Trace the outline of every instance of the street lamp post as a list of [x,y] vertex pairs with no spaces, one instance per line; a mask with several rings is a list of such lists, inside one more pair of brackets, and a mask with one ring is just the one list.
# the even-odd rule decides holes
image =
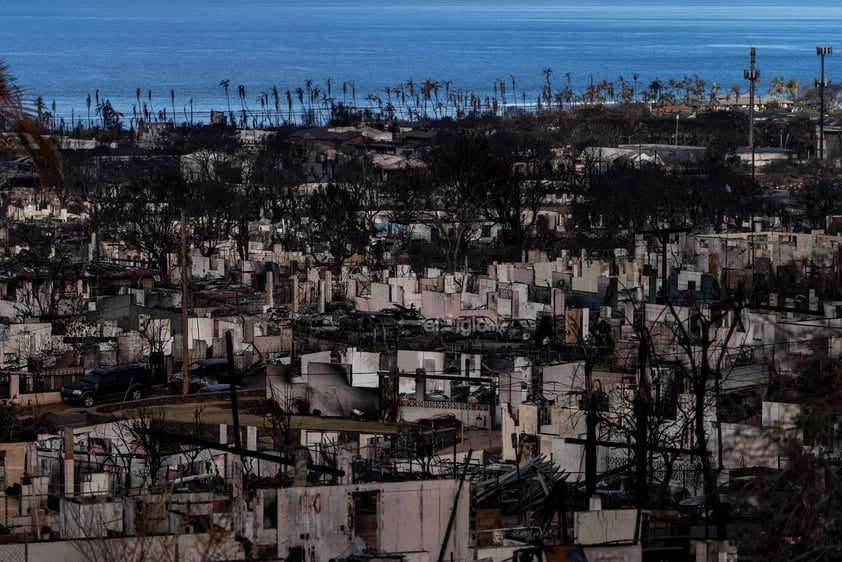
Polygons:
[[820,101],[820,125],[819,148],[819,160],[824,161],[824,88],[830,84],[830,82],[825,80],[824,73],[824,62],[825,56],[832,55],[832,46],[816,46],[816,52],[821,60],[821,77],[817,84],[819,89]]
[[674,140],[674,145],[678,145],[679,124],[679,118],[680,114],[676,113],[675,119],[676,119],[675,129]]
[[744,71],[744,78],[749,80],[750,86],[749,90],[750,96],[749,119],[750,117],[749,134],[749,144],[751,152],[751,164],[752,182],[754,182],[755,166],[754,120],[754,100],[755,84],[760,75],[760,70],[755,68],[756,54],[755,48],[750,48],[750,68]]

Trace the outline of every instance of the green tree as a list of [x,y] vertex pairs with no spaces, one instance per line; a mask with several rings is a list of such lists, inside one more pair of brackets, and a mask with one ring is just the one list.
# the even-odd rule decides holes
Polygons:
[[768,95],[781,96],[785,91],[785,78],[781,75],[775,75],[771,80],[770,85],[767,91]]
[[787,92],[793,100],[797,100],[799,96],[799,85],[797,79],[790,79],[785,83],[784,87]]

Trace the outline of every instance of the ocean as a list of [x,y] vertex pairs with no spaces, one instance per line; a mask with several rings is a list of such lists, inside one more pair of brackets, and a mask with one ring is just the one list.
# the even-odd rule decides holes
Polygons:
[[[721,84],[721,95],[736,87],[749,91],[742,71],[749,67],[749,48],[756,48],[760,79],[757,92],[766,93],[774,76],[798,80],[803,89],[820,73],[816,45],[842,46],[842,5],[829,1],[782,1],[716,0],[705,2],[666,1],[470,0],[307,0],[0,0],[0,55],[30,97],[41,96],[46,108],[66,120],[88,118],[87,98],[106,100],[127,120],[145,104],[152,114],[176,111],[178,121],[206,120],[209,111],[261,107],[275,87],[286,110],[286,90],[299,108],[296,90],[318,90],[320,96],[360,105],[390,98],[401,85],[429,80],[482,97],[492,95],[502,81],[509,103],[533,104],[549,77],[553,92],[569,87],[578,96],[593,82],[627,83],[639,93],[657,78],[665,82],[695,75],[707,82]],[[825,59],[826,76],[835,83],[842,78],[842,61],[830,56]]]

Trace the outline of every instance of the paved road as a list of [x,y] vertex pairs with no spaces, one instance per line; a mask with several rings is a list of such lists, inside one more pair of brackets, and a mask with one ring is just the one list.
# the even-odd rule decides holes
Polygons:
[[66,428],[77,428],[87,425],[85,410],[77,411],[79,410],[57,415],[57,426],[60,431]]
[[[36,410],[41,413],[50,413],[56,416],[56,423],[60,431],[67,427],[72,428],[87,426],[86,411],[82,406],[71,404],[62,403],[41,406]],[[256,390],[265,389],[266,382],[263,376],[245,378],[241,385],[246,390]],[[163,386],[155,385],[148,397],[175,396],[173,392],[169,391]]]

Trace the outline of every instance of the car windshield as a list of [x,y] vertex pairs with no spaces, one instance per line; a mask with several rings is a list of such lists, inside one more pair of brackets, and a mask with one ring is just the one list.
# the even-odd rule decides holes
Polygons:
[[96,384],[101,382],[103,377],[102,373],[95,372],[91,372],[83,378],[83,381],[90,383]]

